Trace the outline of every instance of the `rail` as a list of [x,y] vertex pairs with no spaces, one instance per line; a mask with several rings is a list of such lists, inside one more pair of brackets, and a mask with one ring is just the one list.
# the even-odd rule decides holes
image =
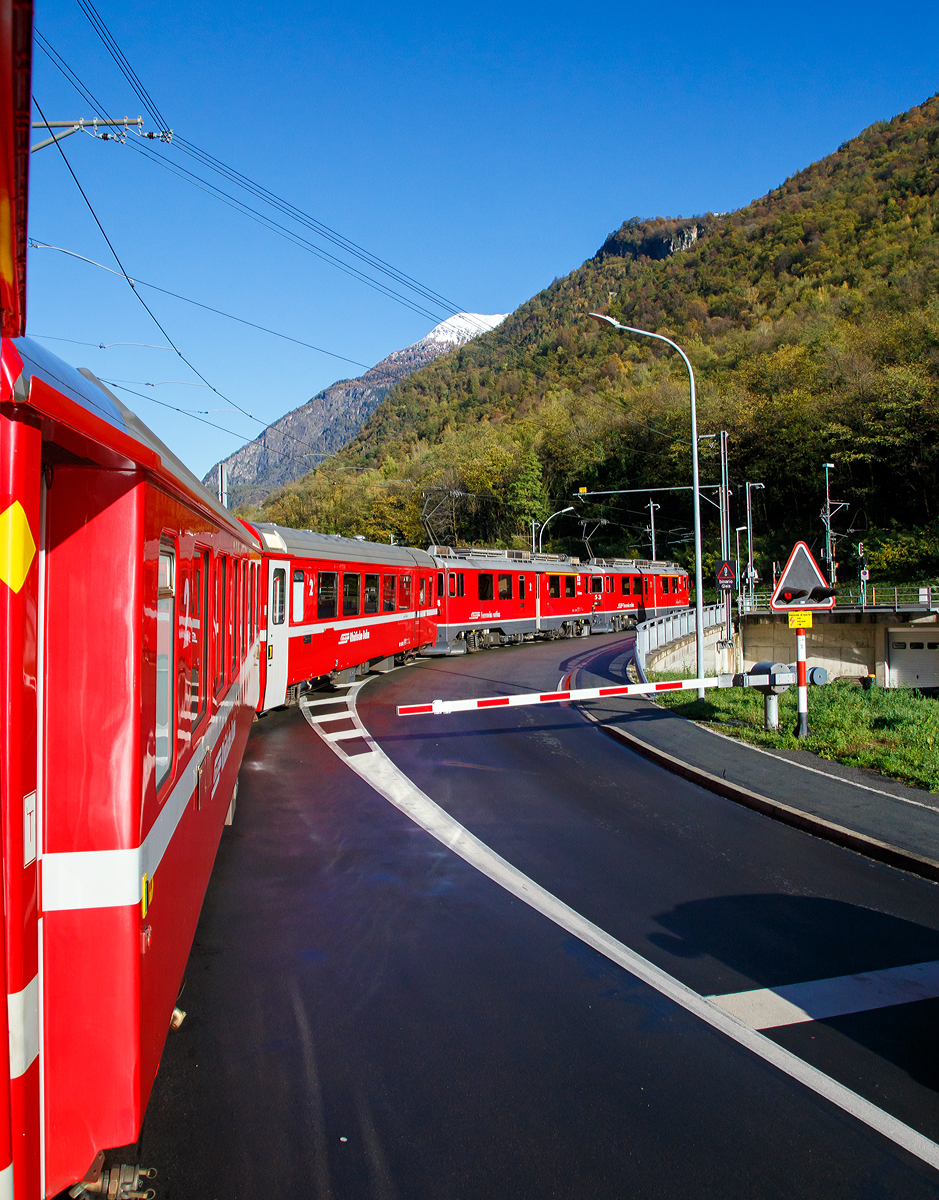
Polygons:
[[[647,654],[674,640],[694,633],[696,628],[696,615],[693,607],[639,623],[636,627],[636,661],[641,673],[644,673]],[[725,607],[723,603],[703,607],[704,630],[724,623],[725,617]]]

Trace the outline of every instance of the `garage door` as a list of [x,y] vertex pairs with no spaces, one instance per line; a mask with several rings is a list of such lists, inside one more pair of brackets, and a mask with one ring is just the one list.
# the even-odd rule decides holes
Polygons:
[[889,631],[889,653],[890,685],[894,687],[939,688],[939,629],[932,629],[929,633],[906,629]]

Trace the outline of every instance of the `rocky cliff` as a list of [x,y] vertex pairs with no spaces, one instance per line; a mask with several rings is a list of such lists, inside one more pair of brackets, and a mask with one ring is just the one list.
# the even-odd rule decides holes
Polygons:
[[[334,383],[268,427],[258,437],[222,461],[228,470],[229,505],[260,504],[272,491],[308,473],[325,458],[342,448],[358,431],[395,383],[442,355],[501,323],[505,316],[461,313],[441,323],[417,342],[386,357],[361,376]],[[215,492],[219,464],[214,465],[202,482]]]

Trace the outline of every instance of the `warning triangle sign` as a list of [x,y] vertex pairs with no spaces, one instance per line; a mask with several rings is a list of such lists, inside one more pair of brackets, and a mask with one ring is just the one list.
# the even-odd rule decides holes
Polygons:
[[736,573],[733,564],[729,561],[723,560],[718,568],[716,576],[718,583],[728,583],[732,585],[736,583]]
[[774,591],[770,604],[772,611],[819,610],[831,610],[835,604],[834,591],[822,573],[806,543],[800,540],[795,546]]

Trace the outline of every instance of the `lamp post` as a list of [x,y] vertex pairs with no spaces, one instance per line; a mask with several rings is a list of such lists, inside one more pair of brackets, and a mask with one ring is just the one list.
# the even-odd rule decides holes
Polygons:
[[538,548],[538,552],[541,554],[543,534],[546,527],[553,518],[564,513],[575,511],[574,506],[569,506],[551,514],[542,525],[539,533]]
[[753,577],[754,573],[753,562],[752,527],[751,490],[764,489],[764,484],[747,482],[746,486],[747,537],[748,553],[748,593],[749,607],[752,611],[754,599]]
[[748,525],[742,525],[735,528],[736,538],[736,565],[737,579],[738,601],[738,613],[743,611],[742,597],[743,591],[741,586],[740,563],[740,533],[748,529]]
[[[666,343],[680,355],[688,371],[690,386],[691,435],[693,486],[693,511],[695,563],[696,658],[696,677],[702,679],[704,672],[703,611],[703,592],[699,470],[695,386],[695,381],[692,366],[685,352],[673,341],[663,335],[621,324],[607,314],[589,313],[590,317],[600,322],[604,322],[618,330],[652,338]],[[703,687],[698,687],[698,698],[703,700],[705,695]]]
[[652,562],[656,561],[656,547],[655,536],[654,511],[660,508],[659,504],[654,503],[650,497],[648,502],[650,513],[651,549]]

